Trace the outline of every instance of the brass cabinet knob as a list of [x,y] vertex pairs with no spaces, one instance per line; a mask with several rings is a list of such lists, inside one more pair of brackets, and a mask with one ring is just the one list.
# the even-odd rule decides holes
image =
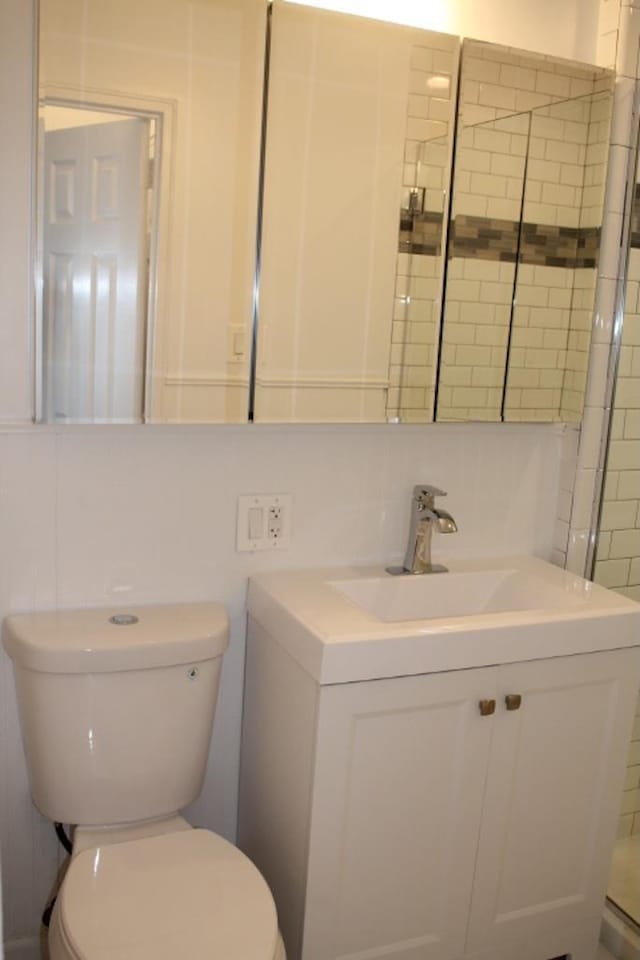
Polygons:
[[495,713],[496,703],[495,699],[484,699],[479,701],[479,708],[481,716],[489,716]]
[[519,709],[521,705],[522,701],[522,696],[518,694],[509,694],[505,696],[505,703],[507,711],[514,711]]

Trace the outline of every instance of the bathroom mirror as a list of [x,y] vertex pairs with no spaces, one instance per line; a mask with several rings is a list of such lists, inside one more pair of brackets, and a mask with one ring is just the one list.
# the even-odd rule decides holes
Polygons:
[[267,124],[255,409],[256,421],[297,422],[383,421],[401,419],[431,419],[434,355],[444,262],[444,227],[454,123],[459,41],[454,37],[275,0],[273,7]]
[[612,98],[612,76],[594,74],[593,81],[575,77],[575,89],[584,89],[591,82],[591,92],[531,111],[521,235],[504,400],[504,420],[581,421],[587,376],[610,133]]
[[262,130],[267,0],[137,0],[135,18],[125,0],[40,0],[36,366],[38,419],[50,422],[246,422],[247,416],[259,422],[428,422],[436,420],[579,420],[582,410],[608,144],[612,75],[605,70],[473,41],[451,36],[277,0],[271,5],[266,123]]
[[458,133],[448,249],[447,279],[443,308],[437,402],[437,420],[499,420],[506,369],[512,304],[517,264],[519,225],[526,171],[527,116],[516,115],[464,125],[461,120]]
[[246,422],[248,401],[266,10],[263,0],[136,0],[135,7],[123,0],[40,0],[39,73],[39,201],[37,271],[38,419],[56,422]]
[[460,100],[440,352],[436,420],[465,420],[580,421],[584,400],[609,137],[613,81],[612,72],[479,42],[465,41],[462,54]]

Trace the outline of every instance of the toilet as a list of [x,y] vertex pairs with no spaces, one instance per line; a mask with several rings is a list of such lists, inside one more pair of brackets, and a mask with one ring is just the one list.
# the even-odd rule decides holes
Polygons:
[[258,869],[234,846],[211,831],[191,827],[179,812],[200,794],[207,761],[222,660],[228,641],[228,618],[219,604],[204,603],[129,608],[124,612],[100,609],[14,615],[4,620],[3,643],[13,662],[23,738],[33,801],[42,814],[54,821],[73,825],[73,849],[48,930],[50,960],[173,960],[180,955],[193,960],[285,960],[273,897]]

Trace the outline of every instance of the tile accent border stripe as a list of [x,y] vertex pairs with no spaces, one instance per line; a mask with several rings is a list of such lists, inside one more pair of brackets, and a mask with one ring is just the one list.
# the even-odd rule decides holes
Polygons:
[[[520,256],[520,263],[575,269],[593,269],[597,267],[601,229],[597,227],[575,228],[523,222]],[[451,222],[449,258],[466,258],[515,263],[518,255],[519,224],[515,221],[464,215],[460,215]],[[400,223],[399,252],[432,256],[440,256],[443,217],[441,213],[429,212],[416,215],[403,208]],[[640,247],[640,197],[635,206],[634,234],[635,246]]]
[[427,255],[435,257],[440,256],[442,247],[442,236],[443,214],[439,212],[426,212],[414,215],[410,210],[403,208],[401,212],[399,243],[399,253],[410,253]]
[[632,248],[640,248],[640,183],[636,183],[631,210],[630,245]]

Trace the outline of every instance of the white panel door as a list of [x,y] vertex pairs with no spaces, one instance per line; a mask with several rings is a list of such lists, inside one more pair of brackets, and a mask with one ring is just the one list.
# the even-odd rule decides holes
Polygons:
[[147,282],[145,197],[148,161],[148,122],[142,119],[129,118],[122,120],[47,132],[44,147],[43,312],[44,419],[52,421],[136,421],[142,418]]
[[311,831],[303,960],[390,958],[406,960],[447,960],[463,954],[493,717],[481,717],[477,701],[492,697],[497,670],[491,668],[439,675],[401,678],[326,687],[321,692]]
[[[506,954],[533,943],[547,945],[547,956],[569,952],[573,937],[591,934],[595,951],[620,800],[632,705],[637,683],[637,650],[626,650],[502,666],[499,673],[498,699],[466,953]],[[521,708],[508,711],[503,699],[510,693],[522,696]]]

